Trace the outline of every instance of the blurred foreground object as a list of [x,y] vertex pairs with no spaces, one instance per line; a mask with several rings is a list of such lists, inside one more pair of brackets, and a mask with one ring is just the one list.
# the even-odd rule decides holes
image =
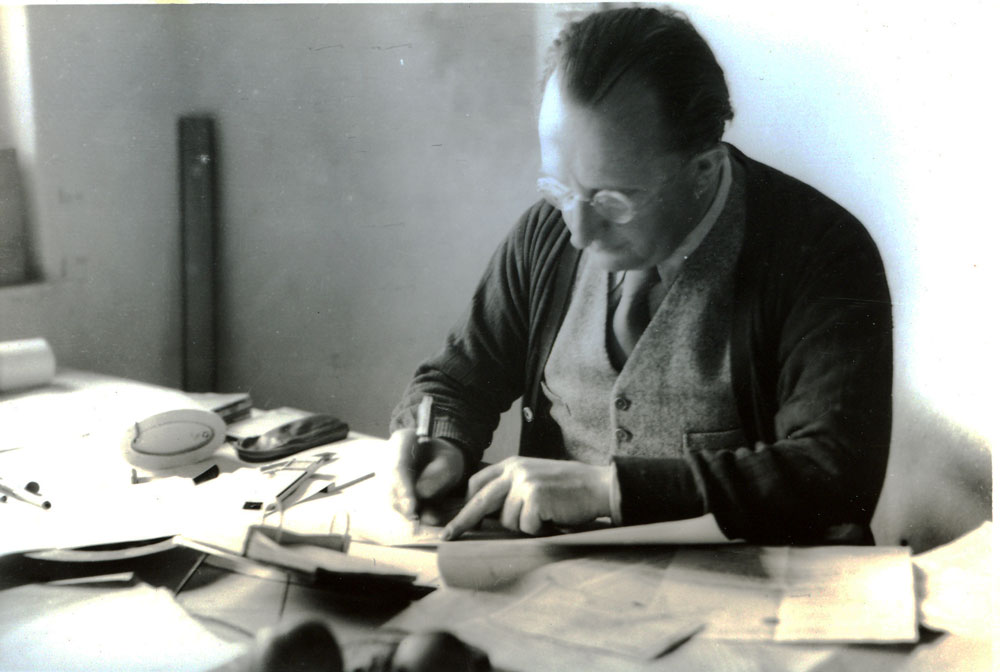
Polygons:
[[480,650],[467,645],[450,633],[438,631],[409,634],[381,630],[372,640],[351,643],[342,650],[330,628],[320,620],[311,619],[279,627],[275,630],[261,630],[253,644],[244,655],[221,668],[219,672],[274,672],[283,671],[320,672],[429,672],[443,670],[458,672],[487,672],[492,669],[486,654]]

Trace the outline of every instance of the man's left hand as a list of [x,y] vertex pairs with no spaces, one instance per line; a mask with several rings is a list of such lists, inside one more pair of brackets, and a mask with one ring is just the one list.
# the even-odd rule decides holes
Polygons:
[[610,515],[610,495],[615,472],[613,466],[597,466],[568,461],[521,457],[512,457],[483,469],[469,479],[467,503],[444,529],[444,539],[454,539],[475,526],[487,515],[499,511],[501,524],[506,528],[531,534],[538,534],[546,523],[561,525],[575,525],[590,522],[597,518]]

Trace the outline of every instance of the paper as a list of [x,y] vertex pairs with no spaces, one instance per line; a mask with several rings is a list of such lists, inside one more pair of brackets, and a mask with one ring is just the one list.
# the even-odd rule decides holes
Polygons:
[[[118,591],[101,591],[99,596],[61,604],[58,608],[52,608],[47,600],[39,600],[34,616],[19,612],[0,616],[0,623],[10,618],[9,624],[0,629],[0,668],[22,670],[101,671],[105,670],[164,671],[174,672],[208,670],[223,664],[240,654],[241,647],[223,642],[190,617],[174,600],[166,590],[141,585]],[[24,589],[18,588],[5,593],[5,600],[16,599],[9,593]]]
[[835,546],[808,548],[720,547],[713,549],[680,549],[665,571],[655,603],[677,615],[702,615],[708,621],[703,637],[784,642],[912,642],[917,640],[915,595],[908,548]]
[[353,541],[348,549],[348,554],[352,557],[369,561],[374,566],[415,575],[415,585],[438,588],[442,585],[439,575],[436,553],[432,549],[387,547],[368,543]]
[[[692,618],[678,618],[652,606],[646,598],[651,594],[649,587],[656,584],[658,572],[654,569],[652,575],[644,572],[641,562],[619,571],[609,571],[606,567],[589,559],[579,559],[558,563],[539,576],[541,585],[509,606],[492,615],[493,622],[520,633],[548,638],[566,645],[587,648],[647,660],[654,658],[675,647],[696,633],[703,625],[703,620]],[[597,575],[586,579],[587,570]]]
[[920,622],[929,628],[972,637],[989,638],[993,636],[991,628],[993,575],[992,566],[992,521],[986,521],[976,529],[950,543],[914,557],[913,564],[917,569],[921,597],[920,606]]
[[119,453],[120,439],[129,425],[157,412],[193,406],[193,402],[181,392],[148,384],[73,371],[61,371],[51,384],[21,393],[0,394],[0,427],[4,428],[0,441],[0,451],[15,448],[59,448],[65,441],[103,433],[112,439],[111,450]]
[[789,549],[746,546],[729,546],[716,549],[679,549],[653,590],[653,602],[657,607],[679,616],[700,617],[707,622],[700,636],[716,639],[771,641],[774,637],[777,615],[785,587],[781,578],[786,570]]
[[708,544],[728,542],[715,523],[713,515],[693,519],[634,526],[619,527],[542,537],[479,541],[465,540],[443,543],[438,548],[439,566],[442,578],[448,586],[492,590],[517,579],[535,568],[576,554],[573,549],[613,546]]
[[[49,548],[64,548],[171,536],[181,531],[184,512],[177,504],[188,501],[193,485],[188,477],[166,477],[138,485],[131,483],[131,467],[125,459],[122,443],[128,425],[155,412],[192,405],[180,392],[143,384],[80,373],[62,372],[51,385],[19,395],[0,397],[0,473],[6,481],[17,484],[35,481],[52,508],[46,511],[18,502],[7,502],[0,510],[4,534],[0,536],[0,555]],[[190,465],[195,474],[208,466]]]
[[414,603],[385,626],[410,631],[445,629],[487,652],[495,668],[514,671],[579,672],[586,670],[613,670],[617,672],[648,672],[652,670],[725,670],[729,672],[760,672],[766,670],[786,670],[790,672],[808,672],[817,669],[835,650],[831,647],[804,647],[705,639],[701,631],[666,654],[651,660],[563,642],[551,636],[529,635],[500,623],[494,616],[508,609],[547,581],[568,589],[586,583],[587,598],[599,601],[607,597],[615,604],[631,600],[650,606],[674,550],[667,548],[644,547],[609,550],[589,548],[586,556],[546,565],[504,591],[486,592],[445,587]]
[[245,553],[246,557],[284,568],[290,568],[310,575],[320,569],[338,573],[376,575],[411,583],[416,577],[387,562],[380,562],[373,559],[356,557],[340,551],[307,544],[281,544],[259,531],[253,531],[248,538]]
[[816,548],[790,549],[790,562],[785,576],[786,588],[777,616],[778,622],[775,633],[775,642],[860,642],[883,643],[917,641],[916,601],[909,549],[885,547],[820,547]]
[[4,532],[0,537],[0,554],[55,548],[69,548],[174,536],[182,526],[170,502],[182,501],[194,487],[189,479],[167,479],[154,483],[132,486],[123,471],[122,479],[117,486],[107,484],[90,488],[77,486],[58,487],[52,478],[41,477],[43,492],[53,503],[48,511],[20,502],[7,502],[0,511]]

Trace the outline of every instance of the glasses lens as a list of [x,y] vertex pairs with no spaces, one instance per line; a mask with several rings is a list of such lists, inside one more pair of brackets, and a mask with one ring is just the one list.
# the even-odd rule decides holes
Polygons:
[[592,201],[592,205],[597,212],[608,221],[619,224],[623,224],[629,221],[634,217],[635,211],[632,202],[625,196],[619,192],[611,191],[600,191],[594,197]]

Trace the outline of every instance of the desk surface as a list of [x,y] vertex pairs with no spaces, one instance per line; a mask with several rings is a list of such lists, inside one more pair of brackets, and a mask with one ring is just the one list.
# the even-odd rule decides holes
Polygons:
[[[0,619],[0,626],[16,625],[14,621],[43,617],[48,605],[59,604],[56,593],[70,600],[83,594],[113,596],[122,586],[55,587],[43,584],[54,579],[131,571],[143,582],[170,591],[185,611],[223,640],[239,644],[248,643],[259,629],[314,615],[329,620],[344,645],[371,637],[377,629],[398,614],[402,606],[375,594],[353,599],[293,579],[293,575],[271,568],[248,574],[217,566],[210,557],[187,548],[176,548],[145,557],[97,563],[61,563],[29,558],[19,554],[0,556],[0,589],[7,598],[4,605],[21,604],[22,609],[8,609]],[[921,631],[921,641],[915,645],[825,647],[737,642],[694,638],[667,655],[648,663],[620,660],[612,669],[816,670],[824,672],[843,670],[890,670],[989,669],[989,642]],[[448,628],[489,652],[494,662],[508,664],[510,669],[574,670],[592,669],[594,657],[585,650],[573,650],[529,637],[499,634],[482,640],[481,632],[464,627],[490,608],[491,595],[469,591],[461,594],[462,609],[456,610],[452,589],[443,589],[416,604],[416,620],[405,615],[392,622],[401,627],[425,627],[429,623]],[[71,374],[57,381],[64,390],[82,386],[116,384],[116,378]],[[244,467],[230,449],[219,454],[215,462],[226,472]],[[203,469],[204,465],[190,465],[188,478]],[[9,400],[0,398],[0,417]],[[0,513],[12,516],[14,509],[2,509]],[[14,397],[23,403],[29,394]],[[66,440],[65,424],[59,440]],[[59,632],[52,632],[53,641],[59,640]],[[448,613],[436,613],[440,604]]]

